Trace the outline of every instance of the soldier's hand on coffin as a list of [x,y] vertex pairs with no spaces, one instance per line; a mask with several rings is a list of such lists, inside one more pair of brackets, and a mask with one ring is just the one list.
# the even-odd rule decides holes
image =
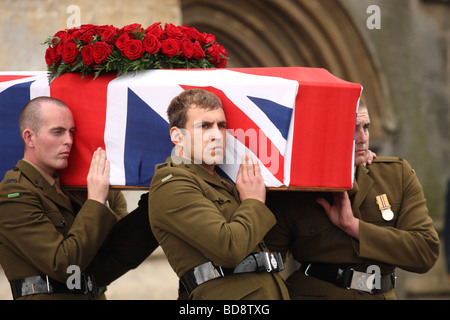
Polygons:
[[249,154],[245,154],[239,169],[236,180],[236,187],[239,192],[240,200],[243,201],[250,198],[258,200],[264,203],[266,198],[266,191],[263,179],[261,174],[261,170],[257,161],[253,159]]
[[98,201],[102,203],[106,203],[109,191],[109,183],[110,163],[106,158],[106,154],[105,150],[99,148],[94,152],[87,177],[88,200],[89,199]]
[[331,222],[354,238],[359,239],[359,220],[355,218],[352,211],[351,204],[350,200],[346,191],[342,192],[333,192],[334,202],[332,205],[326,200],[323,198],[319,198],[315,200],[319,203],[323,207]]

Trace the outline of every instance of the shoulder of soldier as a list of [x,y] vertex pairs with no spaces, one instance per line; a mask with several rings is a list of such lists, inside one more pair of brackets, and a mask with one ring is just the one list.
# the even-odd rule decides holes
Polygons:
[[15,167],[15,168],[6,172],[4,178],[1,182],[1,185],[14,184],[15,184],[19,183],[22,175],[22,173],[19,168]]
[[368,166],[368,169],[373,171],[380,170],[382,171],[387,170],[402,170],[405,172],[410,172],[415,173],[415,172],[410,163],[405,159],[398,157],[377,157],[377,158],[373,160],[372,164]]
[[23,183],[23,175],[21,171],[16,167],[15,168],[6,172],[4,177],[0,184],[0,198],[3,199],[7,198],[10,199],[18,197],[22,195],[24,191],[29,189],[27,185]]
[[193,178],[193,173],[185,169],[189,168],[189,165],[174,165],[173,163],[165,162],[166,163],[157,164],[155,167],[155,173],[152,180],[151,185],[156,185],[163,184],[170,181],[176,180],[180,178]]
[[372,163],[403,163],[404,160],[402,158],[396,157],[378,157],[374,159]]

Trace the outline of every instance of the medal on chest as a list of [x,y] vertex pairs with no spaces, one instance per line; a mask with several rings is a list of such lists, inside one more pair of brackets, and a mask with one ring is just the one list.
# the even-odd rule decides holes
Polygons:
[[381,194],[383,195],[379,195],[376,197],[376,201],[379,207],[379,209],[381,212],[382,218],[386,221],[390,221],[394,218],[394,214],[392,210],[390,210],[391,206],[389,203],[389,201],[386,194]]

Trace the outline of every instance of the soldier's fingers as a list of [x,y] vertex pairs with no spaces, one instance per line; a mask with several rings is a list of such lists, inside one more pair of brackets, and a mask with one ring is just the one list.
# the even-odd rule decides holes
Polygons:
[[248,176],[253,176],[255,175],[254,162],[254,161],[251,155],[250,154],[246,154],[246,169]]
[[347,201],[349,201],[349,198],[347,192],[334,192],[333,195],[334,200],[335,204],[341,207],[346,204]]
[[331,206],[327,200],[323,198],[317,198],[316,201],[319,205],[321,205],[327,214],[330,212]]
[[106,159],[104,165],[103,176],[104,178],[109,180],[110,168],[110,162],[107,160]]
[[105,170],[106,154],[105,150],[104,150],[100,148],[99,153],[98,169],[98,173],[102,175],[103,175]]
[[254,159],[254,170],[255,176],[261,176],[261,169],[257,159]]
[[92,159],[91,163],[90,170],[92,174],[100,175],[104,175],[105,173],[106,151],[99,147],[94,153]]
[[241,177],[246,178],[248,177],[248,155],[246,154],[244,154],[242,158],[242,161],[240,166],[241,176]]
[[93,169],[96,168],[98,164],[99,158],[99,148],[95,151],[94,151],[91,162],[90,167],[91,170],[95,170]]

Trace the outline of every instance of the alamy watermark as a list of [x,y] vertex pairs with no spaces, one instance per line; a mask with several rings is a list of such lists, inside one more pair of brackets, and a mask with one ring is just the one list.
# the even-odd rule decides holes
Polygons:
[[77,289],[81,289],[81,270],[79,266],[75,265],[71,265],[67,267],[66,273],[72,274],[67,278],[66,283],[66,285],[68,289],[72,290]]
[[371,5],[367,7],[366,13],[371,15],[367,18],[366,25],[369,30],[377,29],[381,29],[381,10],[379,6],[375,5]]
[[[242,156],[250,150],[256,155],[261,164],[265,166],[270,172],[278,172],[280,165],[280,158],[279,154],[285,150],[278,150],[277,145],[282,145],[282,139],[278,132],[265,132],[260,129],[255,129],[251,128],[246,130],[240,129],[226,129],[228,139],[217,129],[208,129],[203,131],[201,128],[194,127],[193,138],[187,129],[179,129],[183,137],[182,149],[183,151],[183,158],[193,161],[194,164],[205,164],[209,165],[216,164],[241,164]],[[178,147],[174,145],[171,155],[179,155]],[[171,158],[175,163],[179,164],[184,160],[180,158]],[[226,150],[223,149],[223,139],[227,139],[226,144]]]
[[67,7],[66,12],[67,13],[71,15],[67,18],[66,23],[68,29],[75,28],[80,28],[81,24],[81,10],[79,6],[77,5],[71,5]]

